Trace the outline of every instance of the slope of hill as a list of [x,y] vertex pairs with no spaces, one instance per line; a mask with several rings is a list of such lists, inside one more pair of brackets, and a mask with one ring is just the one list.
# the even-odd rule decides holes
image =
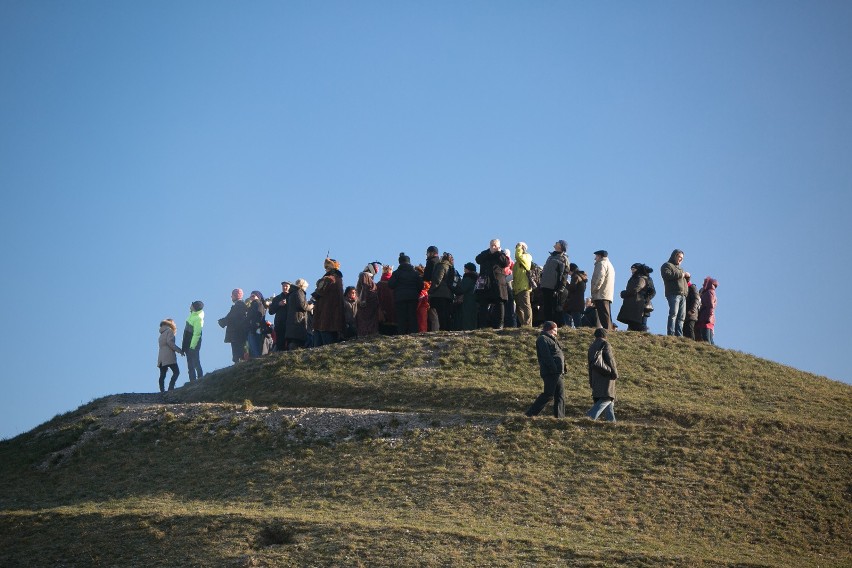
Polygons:
[[120,395],[99,399],[0,445],[0,564],[15,566],[495,566],[540,565],[605,566],[846,566],[852,565],[852,459],[852,387],[740,353],[681,339],[616,332],[611,341],[619,363],[617,425],[593,422],[582,417],[590,402],[584,362],[591,330],[567,331],[562,337],[570,369],[566,382],[566,420],[521,415],[540,390],[532,331],[506,330],[371,339],[264,358],[213,373],[169,395]]

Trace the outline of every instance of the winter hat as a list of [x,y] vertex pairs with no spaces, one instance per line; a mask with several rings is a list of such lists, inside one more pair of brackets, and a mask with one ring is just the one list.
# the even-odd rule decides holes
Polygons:
[[464,269],[474,272],[478,271],[477,270],[476,266],[473,262],[469,262],[464,265]]
[[419,275],[423,275],[425,271],[425,267],[421,264],[418,264],[415,268]]
[[251,292],[251,295],[257,297],[261,302],[265,300],[264,299],[263,294],[259,291],[255,290]]
[[326,258],[324,262],[324,268],[327,270],[335,269],[333,270],[339,270],[340,266],[339,262],[334,259],[328,258]]
[[599,255],[605,258],[608,257],[608,252],[605,250],[600,250],[596,251],[592,254]]
[[545,321],[542,326],[542,330],[545,331],[549,331],[549,330],[557,328],[557,324],[555,322],[551,321]]
[[561,248],[563,253],[568,251],[567,250],[568,246],[566,241],[561,239],[557,241],[557,244],[559,244]]
[[607,330],[603,328],[597,328],[594,333],[595,338],[606,338],[608,334],[607,335]]
[[238,288],[236,288],[232,291],[231,295],[237,300],[239,300],[243,299],[243,290]]
[[429,254],[435,253],[435,254],[439,253],[439,249],[435,246],[433,245],[428,247],[426,252]]
[[392,265],[383,265],[382,267],[382,271],[383,275],[386,274],[390,274],[394,271]]
[[712,285],[714,289],[718,287],[718,281],[715,279],[709,276],[708,276],[704,278],[703,287],[705,290],[709,288],[710,285]]
[[577,270],[578,268],[578,266],[574,263],[570,263],[569,266],[569,271],[571,271],[572,272]]
[[173,319],[165,319],[160,322],[160,326],[167,326],[171,328],[173,332],[176,331],[176,325]]
[[398,262],[400,264],[410,263],[410,257],[408,256],[403,252],[399,253]]
[[192,302],[191,307],[193,311],[197,312],[203,310],[204,306],[203,302],[199,300],[195,300],[197,301]]

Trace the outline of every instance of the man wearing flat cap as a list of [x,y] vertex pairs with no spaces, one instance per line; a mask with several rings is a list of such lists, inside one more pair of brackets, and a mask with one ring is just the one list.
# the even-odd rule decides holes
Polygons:
[[608,254],[606,250],[599,250],[594,253],[595,257],[595,261],[594,270],[590,285],[591,297],[597,310],[600,327],[604,329],[612,329],[611,305],[614,296],[615,278],[615,272],[611,263],[608,258]]

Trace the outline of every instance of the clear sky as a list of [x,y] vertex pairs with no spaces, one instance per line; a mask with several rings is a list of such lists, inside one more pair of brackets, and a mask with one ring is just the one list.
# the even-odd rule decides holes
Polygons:
[[[557,238],[568,241],[570,259],[591,273],[594,250],[608,249],[622,290],[634,261],[659,268],[675,247],[685,250],[684,266],[699,281],[708,274],[719,279],[716,343],[850,383],[849,331],[852,228],[852,1],[597,2],[549,1],[383,2],[0,0],[0,163],[3,323],[0,333],[0,438],[13,436],[102,395],[156,390],[158,322],[172,316],[181,330],[191,302],[199,298],[207,304],[201,359],[207,372],[229,365],[230,351],[215,320],[227,313],[231,288],[277,292],[282,279],[319,279],[326,252],[341,262],[346,285],[371,260],[394,263],[402,250],[418,261],[430,244],[453,253],[458,265],[470,260],[496,236],[508,247],[524,239],[536,261],[543,262]],[[650,323],[654,332],[665,333],[665,301],[660,297]]]

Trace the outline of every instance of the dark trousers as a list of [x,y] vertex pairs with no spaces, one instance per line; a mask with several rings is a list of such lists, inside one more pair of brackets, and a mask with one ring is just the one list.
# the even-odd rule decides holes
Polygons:
[[305,341],[296,339],[287,339],[287,350],[291,351],[293,350],[300,349],[305,347]]
[[683,327],[683,335],[688,338],[693,339],[697,339],[695,336],[694,328],[696,321],[694,320],[685,320]]
[[555,418],[564,418],[564,387],[563,376],[561,375],[548,375],[543,377],[544,385],[543,391],[537,398],[526,412],[526,416],[534,416],[538,415],[552,397],[554,406],[553,411]]
[[505,309],[505,304],[501,301],[494,301],[496,302],[486,303],[484,302],[480,304],[478,318],[478,328],[484,328],[491,327],[495,329],[502,329],[504,325]]
[[203,377],[203,372],[200,361],[200,349],[196,348],[197,349],[188,348],[185,352],[187,363],[189,376],[189,380],[192,381]]
[[329,345],[335,343],[339,341],[339,336],[338,332],[334,331],[322,331],[314,330],[313,335],[313,347],[320,347],[325,345]]
[[403,334],[418,333],[417,313],[418,299],[412,300],[404,300],[395,302],[397,321],[398,334]]
[[236,363],[243,360],[244,355],[245,351],[245,346],[244,342],[231,342],[232,356],[232,362]]
[[430,298],[430,305],[436,312],[438,317],[440,330],[447,331],[451,329],[451,318],[452,300],[447,298]]
[[594,300],[594,304],[597,312],[600,325],[603,329],[612,330],[611,306],[611,302],[607,300]]
[[557,295],[555,290],[545,288],[541,288],[541,295],[540,318],[542,322],[547,321],[552,321],[556,322],[556,315]]
[[164,380],[168,369],[172,369],[172,375],[169,384],[168,390],[173,390],[176,382],[176,380],[180,373],[177,363],[165,366],[159,366],[160,371],[159,378],[159,388],[160,392],[164,392]]

